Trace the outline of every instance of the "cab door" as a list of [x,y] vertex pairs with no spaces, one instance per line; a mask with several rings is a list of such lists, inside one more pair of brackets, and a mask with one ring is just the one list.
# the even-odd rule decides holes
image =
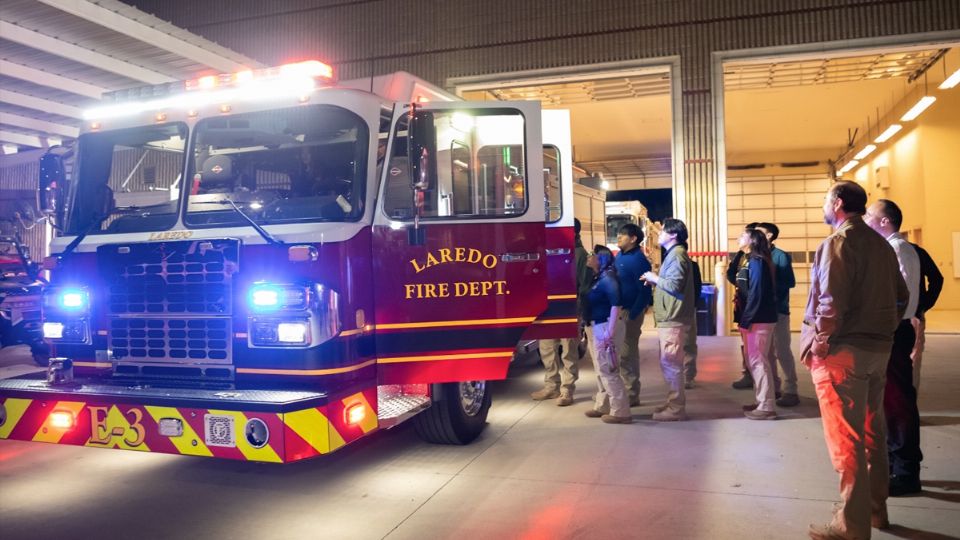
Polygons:
[[542,147],[539,102],[453,103],[416,104],[413,116],[408,103],[396,105],[373,226],[375,324],[378,370],[381,384],[424,383],[504,379],[517,342],[547,307],[547,269]]
[[545,232],[547,268],[547,291],[548,307],[523,336],[524,340],[560,338],[574,338],[578,335],[577,306],[577,289],[575,271],[574,236],[574,207],[572,155],[569,110],[542,110],[543,145],[543,170],[546,205]]

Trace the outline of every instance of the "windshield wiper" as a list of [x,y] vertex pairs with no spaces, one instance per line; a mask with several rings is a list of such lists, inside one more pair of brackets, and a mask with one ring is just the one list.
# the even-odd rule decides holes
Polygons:
[[[128,206],[116,208],[105,214],[94,219],[84,230],[80,232],[76,238],[67,245],[59,257],[62,258],[68,255],[74,251],[88,234],[101,225],[104,221],[110,217],[118,214],[122,216],[135,214],[144,210],[166,206],[168,203],[142,206]],[[149,211],[140,215],[143,217],[150,215]]]
[[277,239],[264,229],[253,219],[249,215],[242,211],[238,205],[232,199],[226,198],[221,200],[207,201],[198,201],[188,203],[190,204],[213,204],[228,205],[239,215],[262,237],[272,245],[281,246],[285,243]]

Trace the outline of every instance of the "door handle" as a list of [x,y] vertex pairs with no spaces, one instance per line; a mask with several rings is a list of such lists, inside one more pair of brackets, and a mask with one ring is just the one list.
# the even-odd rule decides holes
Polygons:
[[536,261],[540,259],[540,252],[529,252],[527,253],[505,253],[501,255],[501,260],[506,263],[513,262],[517,262]]

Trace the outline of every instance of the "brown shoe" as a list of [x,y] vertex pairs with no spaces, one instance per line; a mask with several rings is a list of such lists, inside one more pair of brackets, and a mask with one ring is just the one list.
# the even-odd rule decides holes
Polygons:
[[632,417],[630,416],[621,417],[607,414],[601,416],[601,420],[605,423],[612,424],[628,424],[632,423]]
[[571,392],[565,391],[561,391],[559,396],[556,400],[556,405],[560,407],[564,407],[572,405],[574,401],[573,397]]
[[585,416],[589,417],[590,418],[599,418],[603,417],[605,413],[600,412],[595,409],[590,409],[584,412]]
[[560,395],[560,391],[556,388],[548,388],[546,387],[538,391],[531,393],[530,395],[533,400],[540,401],[558,398]]
[[821,525],[817,525],[811,524],[808,529],[808,533],[811,539],[816,540],[848,540],[848,537],[830,525],[829,524]]
[[663,405],[659,405],[654,408],[654,413],[661,413],[665,411],[669,408],[669,405],[665,404],[661,404]]
[[757,409],[747,411],[743,414],[749,419],[754,420],[776,420],[777,416],[776,412],[772,411],[764,411]]
[[753,403],[755,404],[745,405],[741,407],[744,412],[756,410],[759,404]]
[[885,530],[890,528],[890,523],[888,516],[886,504],[884,503],[880,510],[873,512],[871,516],[871,526],[876,529]]
[[688,420],[685,412],[679,411],[674,411],[666,408],[662,411],[654,412],[651,420],[663,422]]

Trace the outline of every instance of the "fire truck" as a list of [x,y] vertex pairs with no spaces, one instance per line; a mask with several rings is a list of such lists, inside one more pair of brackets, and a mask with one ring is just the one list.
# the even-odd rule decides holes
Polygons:
[[44,265],[51,277],[43,297],[43,332],[53,351],[46,375],[0,380],[0,438],[267,462],[289,462],[333,452],[355,440],[410,419],[421,437],[434,443],[467,444],[483,431],[492,397],[488,381],[505,378],[516,346],[523,339],[574,336],[577,332],[573,267],[573,196],[568,116],[542,110],[537,102],[463,102],[405,72],[338,85],[328,64],[310,61],[117,92],[100,107],[88,112],[66,175],[63,151],[42,157],[38,205],[61,230]]

